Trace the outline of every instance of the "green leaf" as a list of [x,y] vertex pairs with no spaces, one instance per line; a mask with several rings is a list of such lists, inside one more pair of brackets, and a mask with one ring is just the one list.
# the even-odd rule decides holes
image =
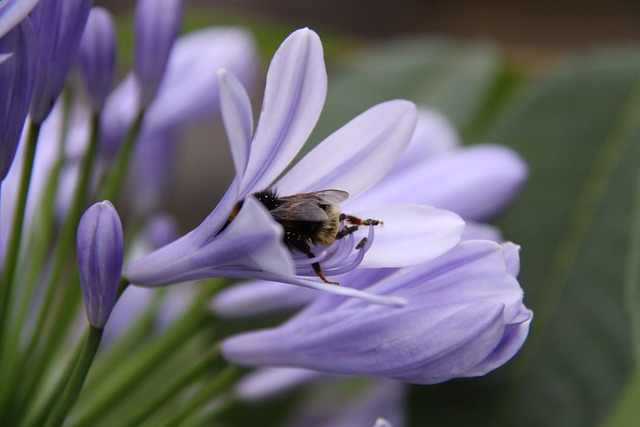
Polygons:
[[577,57],[566,67],[539,80],[507,111],[492,133],[493,141],[515,147],[529,163],[531,171],[530,180],[519,201],[500,224],[506,236],[522,245],[522,272],[520,276],[528,304],[535,312],[529,339],[515,364],[513,373],[521,378],[511,391],[509,418],[515,425],[588,426],[602,422],[615,403],[633,367],[633,345],[627,296],[629,251],[633,236],[630,231],[637,212],[633,202],[640,161],[640,52],[608,50]]

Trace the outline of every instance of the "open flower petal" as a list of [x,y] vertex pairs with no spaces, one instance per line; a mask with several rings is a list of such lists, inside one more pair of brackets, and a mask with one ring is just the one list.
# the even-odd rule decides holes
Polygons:
[[125,271],[125,276],[132,283],[142,286],[156,286],[198,279],[215,277],[237,277],[231,274],[235,271],[241,277],[251,277],[250,272],[269,271],[284,275],[293,275],[293,266],[290,254],[282,242],[282,229],[260,203],[250,197],[245,200],[243,207],[233,221],[219,234],[211,234],[206,222],[185,236],[133,263]]
[[9,31],[18,25],[29,13],[40,0],[6,0],[0,7],[0,38],[4,37]]
[[248,160],[253,129],[253,118],[250,99],[246,91],[239,80],[232,74],[221,68],[218,72],[218,80],[220,92],[220,105],[222,116],[230,147],[235,169],[236,176],[243,176]]
[[415,129],[416,119],[416,111],[413,103],[401,100],[395,100],[376,105],[358,116],[331,135],[308,154],[277,182],[276,186],[282,194],[294,194],[333,188],[347,191],[353,199],[385,175],[405,150]]
[[246,171],[240,186],[240,193],[245,196],[250,190],[266,188],[275,179],[292,160],[306,141],[316,123],[322,109],[326,95],[327,80],[321,41],[317,34],[310,29],[302,29],[293,33],[285,40],[276,53],[271,63],[267,77],[264,99],[259,121],[256,130]]
[[353,203],[356,209],[369,205],[374,201],[378,203],[422,203],[453,211],[466,219],[479,220],[490,218],[512,201],[527,177],[527,168],[522,158],[509,148],[488,144],[484,144],[452,151],[447,154],[436,156],[422,167],[410,169],[403,174],[397,173],[382,180],[366,194]]
[[381,220],[384,224],[376,228],[375,241],[365,256],[361,266],[366,268],[401,267],[423,263],[438,257],[452,248],[460,241],[464,228],[464,221],[457,215],[451,212],[421,205],[400,205],[396,206],[382,206],[368,209],[363,212],[349,212],[361,218],[373,218]]
[[230,360],[241,365],[259,366],[266,365],[299,367],[329,372],[379,376],[423,384],[442,382],[452,378],[478,375],[499,366],[512,357],[525,340],[532,314],[522,303],[522,289],[507,267],[502,247],[496,243],[484,241],[465,241],[441,257],[420,266],[398,270],[365,289],[369,292],[391,292],[407,298],[408,304],[399,310],[370,305],[357,300],[322,295],[299,314],[277,328],[240,334],[225,340],[222,345],[223,354]]

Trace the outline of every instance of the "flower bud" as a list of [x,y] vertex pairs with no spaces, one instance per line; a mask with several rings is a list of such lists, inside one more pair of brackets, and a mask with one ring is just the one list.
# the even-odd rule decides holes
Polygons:
[[136,5],[135,16],[135,44],[136,48],[135,63],[135,73],[140,85],[140,103],[143,108],[149,105],[155,96],[164,74],[171,49],[177,35],[182,15],[182,0],[139,0]]
[[88,319],[92,326],[98,328],[104,328],[115,303],[123,262],[124,247],[122,227],[117,212],[109,201],[93,204],[85,213],[80,220],[77,237],[77,255],[81,285]]
[[79,62],[89,99],[94,112],[101,111],[107,96],[110,92],[115,70],[115,59],[116,53],[114,24],[111,16],[107,10],[101,7],[94,7],[90,12],[86,27],[79,48]]

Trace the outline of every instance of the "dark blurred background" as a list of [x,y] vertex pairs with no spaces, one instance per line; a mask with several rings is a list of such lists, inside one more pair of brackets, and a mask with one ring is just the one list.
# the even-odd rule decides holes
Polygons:
[[[640,39],[640,2],[635,0],[550,0],[528,1],[496,0],[489,1],[467,0],[396,0],[392,2],[384,0],[359,0],[349,1],[335,0],[313,1],[279,0],[187,0],[186,7],[210,8],[215,11],[223,11],[245,15],[258,15],[288,22],[297,27],[308,26],[341,32],[345,34],[368,37],[382,37],[418,33],[439,33],[462,37],[487,37],[500,43],[511,44],[541,45],[555,47],[572,47],[578,45],[613,41],[636,40]],[[128,0],[96,0],[95,4],[107,5],[114,12],[131,8],[133,3]]]

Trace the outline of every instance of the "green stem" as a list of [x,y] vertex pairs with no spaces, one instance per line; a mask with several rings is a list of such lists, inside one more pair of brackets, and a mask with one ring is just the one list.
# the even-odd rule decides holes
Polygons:
[[121,369],[113,374],[114,380],[108,384],[101,384],[100,394],[89,410],[80,416],[74,426],[92,426],[107,412],[122,399],[126,397],[127,390],[144,379],[160,363],[170,357],[188,337],[193,336],[201,327],[209,325],[209,315],[202,311],[192,311],[166,331],[153,342],[140,351],[137,355],[129,359],[126,364],[121,365]]
[[173,397],[185,389],[189,385],[201,378],[206,377],[207,372],[211,370],[220,360],[220,356],[219,351],[215,351],[202,359],[179,377],[174,380],[169,386],[151,399],[126,421],[120,423],[120,427],[134,427],[138,426]]
[[[54,325],[52,333],[45,339],[47,347],[54,335],[58,337],[65,334],[56,333],[55,327],[62,323],[50,318],[52,305],[56,295],[60,293],[60,289],[57,285],[70,254],[74,253],[73,246],[77,225],[88,195],[94,161],[98,143],[99,119],[95,114],[92,119],[91,135],[88,148],[82,160],[80,167],[78,184],[75,188],[69,212],[64,221],[53,251],[52,267],[45,288],[45,293],[38,311],[37,319],[24,353],[25,357],[21,367],[14,370],[11,376],[13,379],[22,377],[22,373],[28,359],[33,360],[40,356],[47,358],[48,354],[46,352],[39,355],[36,351],[36,347],[43,344],[43,332],[46,325]],[[58,310],[58,315],[68,316],[70,311],[68,306],[62,310]],[[47,360],[38,360],[35,365],[47,364]],[[42,372],[47,366],[40,366],[39,368]],[[12,384],[13,380],[7,383]]]
[[223,390],[229,387],[245,370],[233,365],[229,365],[212,381],[204,386],[193,396],[176,412],[161,424],[161,427],[172,427],[181,425],[185,420],[194,414],[204,406],[212,401]]
[[86,377],[99,346],[103,330],[90,326],[88,336],[77,363],[63,393],[45,427],[58,427],[62,425],[69,411],[77,399],[84,383]]
[[115,201],[126,175],[134,145],[144,117],[144,109],[137,115],[131,128],[118,152],[116,158],[102,187],[101,199],[106,200]]
[[13,220],[12,228],[5,255],[5,261],[0,288],[0,354],[2,354],[2,348],[7,330],[8,326],[8,311],[18,259],[23,229],[27,198],[31,180],[34,160],[40,128],[40,124],[31,123],[25,149],[22,168],[22,174],[18,191]]

